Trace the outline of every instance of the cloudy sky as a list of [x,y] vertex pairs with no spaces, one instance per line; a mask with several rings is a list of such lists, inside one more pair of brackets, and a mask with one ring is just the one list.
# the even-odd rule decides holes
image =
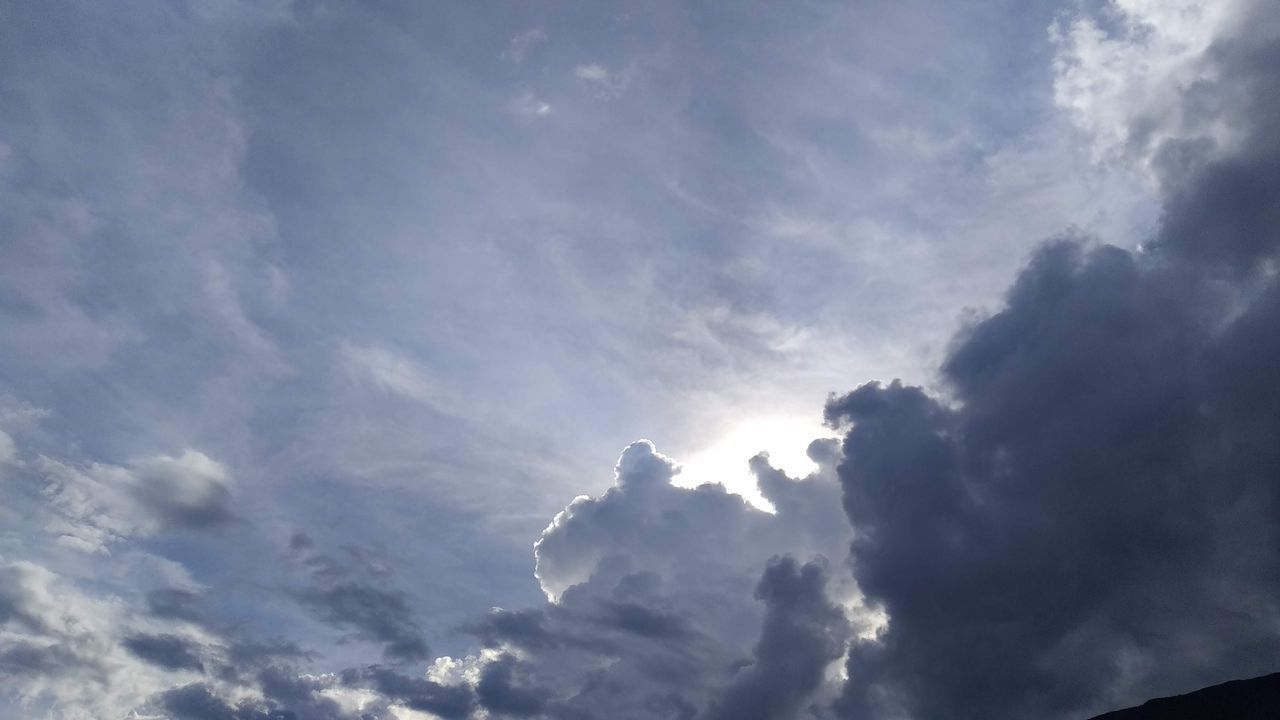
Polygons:
[[1268,0],[878,0],[785,2],[100,2],[0,0],[0,719],[232,720],[1072,719],[1229,679],[1280,670],[1280,10]]

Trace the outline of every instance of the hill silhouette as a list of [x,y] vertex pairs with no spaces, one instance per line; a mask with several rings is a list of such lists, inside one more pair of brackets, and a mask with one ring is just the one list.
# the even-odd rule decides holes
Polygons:
[[1280,672],[1255,678],[1230,681],[1181,695],[1150,700],[1139,706],[1098,715],[1091,720],[1277,720],[1280,716]]

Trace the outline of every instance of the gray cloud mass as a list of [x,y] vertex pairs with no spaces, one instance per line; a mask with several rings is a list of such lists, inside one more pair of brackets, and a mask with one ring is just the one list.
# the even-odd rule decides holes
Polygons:
[[1251,98],[1222,118],[1243,136],[1239,149],[1204,152],[1189,165],[1167,166],[1160,180],[1168,192],[1162,227],[1143,253],[1068,238],[1041,247],[1008,292],[1005,308],[962,331],[941,368],[947,394],[939,398],[905,384],[868,384],[828,404],[830,422],[850,425],[839,470],[847,515],[857,531],[851,560],[860,588],[892,618],[883,637],[855,645],[848,661],[849,683],[838,706],[847,717],[1018,718],[1068,717],[1274,670],[1280,650],[1273,565],[1280,557],[1277,533],[1280,405],[1272,364],[1280,341],[1280,289],[1273,270],[1280,244],[1274,208],[1280,207],[1280,149],[1273,105],[1280,85],[1273,58],[1280,38],[1274,33],[1224,41],[1209,55],[1224,92]]
[[756,588],[756,596],[766,603],[767,609],[761,636],[753,650],[754,663],[741,670],[706,713],[707,720],[722,720],[732,718],[796,718],[803,704],[822,683],[827,666],[843,656],[848,633],[848,622],[842,610],[825,597],[825,568],[816,562],[799,567],[791,557],[772,559]]
[[143,660],[169,670],[180,670],[184,669],[203,672],[204,666],[200,659],[199,649],[189,642],[180,637],[166,634],[156,635],[139,634],[124,638],[122,644],[130,653]]
[[341,629],[351,631],[357,638],[382,644],[385,658],[401,662],[425,660],[430,653],[421,629],[414,620],[405,593],[391,586],[385,570],[370,562],[365,554],[354,548],[343,548],[343,553],[336,556],[309,551],[312,543],[305,535],[295,534],[291,540],[291,549],[307,552],[301,559],[309,574],[309,583],[293,592],[297,601],[318,619]]

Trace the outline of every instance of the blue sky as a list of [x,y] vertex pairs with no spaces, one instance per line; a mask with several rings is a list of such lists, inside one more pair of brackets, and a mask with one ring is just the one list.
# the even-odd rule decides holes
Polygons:
[[[837,440],[861,410],[823,414],[824,403],[872,380],[922,386],[945,407],[977,405],[952,367],[976,324],[1017,299],[1005,292],[1045,240],[1067,237],[1136,254],[1169,232],[1175,158],[1233,157],[1254,143],[1253,110],[1219,66],[1226,47],[1270,47],[1274,13],[1252,2],[907,2],[434,4],[407,2],[0,3],[0,528],[0,553],[14,589],[0,604],[1,645],[63,652],[43,665],[12,660],[0,717],[210,717],[254,701],[290,710],[261,680],[269,669],[312,683],[299,717],[460,717],[456,702],[413,702],[372,667],[463,694],[479,716],[557,714],[560,702],[643,705],[650,678],[610,701],[582,690],[583,647],[602,646],[573,630],[607,607],[621,627],[663,628],[654,609],[676,614],[706,642],[679,655],[705,672],[655,717],[722,715],[750,694],[750,671],[719,681],[709,666],[770,667],[769,638],[795,636],[787,622],[847,617],[817,678],[789,689],[771,717],[792,717],[853,693],[839,690],[852,638],[874,638],[898,596],[870,597],[847,563],[858,516]],[[484,628],[507,617],[489,609],[546,614],[547,632],[579,638],[535,649]],[[795,482],[767,489],[760,450]],[[690,522],[660,531],[630,513]],[[253,646],[256,681],[232,671]],[[1136,680],[1112,696],[1141,700],[1147,687]],[[825,601],[793,607],[787,592],[819,594]],[[665,595],[635,579],[644,576],[681,589]],[[1266,296],[1265,271],[1240,297]],[[616,649],[620,669],[648,663]]]

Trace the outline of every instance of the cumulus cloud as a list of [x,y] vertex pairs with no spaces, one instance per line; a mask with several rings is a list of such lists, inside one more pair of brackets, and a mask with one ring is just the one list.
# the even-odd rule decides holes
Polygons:
[[842,610],[828,600],[825,594],[825,569],[820,563],[810,563],[801,567],[790,557],[771,560],[756,590],[756,597],[765,602],[767,609],[761,636],[753,651],[753,664],[740,672],[706,716],[710,720],[734,720],[744,718],[771,720],[796,717],[802,705],[822,685],[827,665],[843,657],[849,624]]
[[[1280,344],[1280,288],[1274,270],[1280,245],[1275,207],[1280,206],[1280,144],[1272,105],[1280,87],[1274,64],[1280,36],[1259,16],[1249,37],[1220,39],[1209,50],[1219,87],[1184,87],[1184,91],[1246,97],[1218,119],[1242,136],[1239,153],[1216,149],[1192,162],[1162,166],[1167,194],[1162,228],[1139,254],[1075,238],[1050,243],[1037,252],[1009,291],[1004,309],[962,331],[941,368],[947,394],[939,398],[905,384],[868,384],[828,404],[828,419],[849,428],[839,469],[846,511],[856,531],[851,561],[862,592],[888,612],[888,626],[878,638],[856,644],[848,662],[849,683],[838,707],[850,718],[1068,718],[1224,680],[1272,671],[1280,643],[1274,574],[1263,570],[1280,560],[1275,523],[1280,513],[1280,457],[1274,439],[1280,431],[1280,389],[1270,368]],[[1165,139],[1156,155],[1178,152],[1182,139]]]
[[820,469],[804,480],[785,477],[761,456],[750,463],[766,496],[778,511],[766,513],[714,484],[691,489],[671,485],[679,466],[644,440],[628,446],[617,462],[615,485],[599,498],[579,497],[554,519],[536,545],[538,577],[551,602],[543,607],[512,611],[496,609],[464,629],[485,645],[485,653],[436,665],[459,663],[470,670],[449,675],[470,678],[480,708],[512,716],[564,717],[694,718],[715,704],[720,717],[745,703],[765,701],[769,718],[800,717],[807,701],[822,706],[838,688],[825,671],[843,655],[850,614],[867,621],[846,573],[840,573],[827,595],[827,578],[820,561],[802,566],[792,558],[843,557],[850,532],[841,512],[828,443],[817,443],[812,454]]
[[[535,545],[536,574],[547,597],[557,599],[570,587],[591,580],[593,586],[643,572],[676,585],[696,587],[714,577],[725,583],[741,583],[745,598],[768,558],[780,552],[833,557],[844,555],[843,542],[850,531],[833,508],[838,488],[831,482],[830,465],[802,481],[792,480],[770,466],[764,456],[750,462],[766,499],[785,508],[775,515],[757,511],[740,497],[712,484],[686,490],[670,484],[679,471],[678,463],[658,452],[648,440],[630,445],[617,460],[615,486],[599,498],[579,497],[554,518]],[[736,547],[742,552],[724,553],[725,547]]]
[[527,717],[541,715],[546,708],[551,694],[548,690],[531,685],[524,675],[531,674],[528,666],[509,654],[485,664],[476,687],[477,699],[486,710],[506,716]]
[[43,491],[53,515],[46,529],[59,535],[59,542],[69,547],[92,552],[105,552],[113,542],[170,530],[207,530],[234,521],[229,474],[224,466],[199,451],[188,450],[179,456],[156,456],[135,461],[126,466],[92,463],[83,467],[46,457],[39,459],[38,468],[46,483]]

